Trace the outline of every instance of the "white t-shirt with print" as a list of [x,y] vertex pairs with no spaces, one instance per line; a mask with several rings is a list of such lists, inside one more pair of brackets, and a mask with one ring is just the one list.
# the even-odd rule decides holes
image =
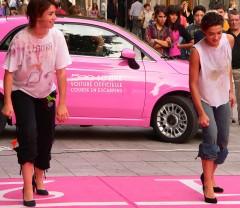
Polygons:
[[33,97],[38,98],[43,98],[49,95],[52,91],[56,89],[54,82],[55,78],[55,70],[62,69],[66,67],[71,64],[71,60],[63,33],[55,28],[51,28],[46,36],[42,38],[37,38],[30,33],[28,27],[16,34],[11,43],[7,54],[5,60],[3,67],[6,71],[13,72],[13,90],[20,90],[28,94]]

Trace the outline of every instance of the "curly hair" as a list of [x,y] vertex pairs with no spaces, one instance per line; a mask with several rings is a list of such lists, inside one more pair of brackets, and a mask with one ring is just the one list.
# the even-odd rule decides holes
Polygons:
[[204,32],[205,31],[209,28],[213,26],[223,26],[224,21],[223,17],[216,12],[212,11],[211,12],[207,12],[202,19],[201,24],[201,28]]

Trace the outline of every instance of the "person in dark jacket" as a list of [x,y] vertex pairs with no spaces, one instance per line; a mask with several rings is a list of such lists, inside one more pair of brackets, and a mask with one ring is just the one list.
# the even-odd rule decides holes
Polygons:
[[107,9],[107,17],[108,21],[109,21],[113,23],[115,23],[117,15],[117,4],[116,0],[108,0]]

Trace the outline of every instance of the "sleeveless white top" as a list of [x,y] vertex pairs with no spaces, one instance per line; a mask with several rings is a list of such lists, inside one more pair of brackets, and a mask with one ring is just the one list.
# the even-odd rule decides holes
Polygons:
[[229,102],[229,95],[230,85],[229,70],[231,66],[232,56],[232,50],[228,40],[227,35],[223,33],[218,46],[214,47],[209,46],[204,39],[203,39],[193,46],[197,49],[200,59],[199,86],[199,89],[201,100],[207,103],[211,106],[217,107],[226,103]]

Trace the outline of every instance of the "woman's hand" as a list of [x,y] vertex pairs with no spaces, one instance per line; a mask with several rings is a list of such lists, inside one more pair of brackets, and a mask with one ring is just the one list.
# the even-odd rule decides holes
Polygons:
[[198,120],[201,127],[208,127],[209,125],[209,119],[206,113],[203,113],[203,114],[199,116]]
[[57,107],[56,113],[56,117],[58,122],[63,122],[68,119],[69,115],[67,108],[65,104],[59,104]]
[[1,112],[2,112],[3,115],[9,118],[11,118],[13,113],[13,108],[12,104],[4,104],[4,105]]

